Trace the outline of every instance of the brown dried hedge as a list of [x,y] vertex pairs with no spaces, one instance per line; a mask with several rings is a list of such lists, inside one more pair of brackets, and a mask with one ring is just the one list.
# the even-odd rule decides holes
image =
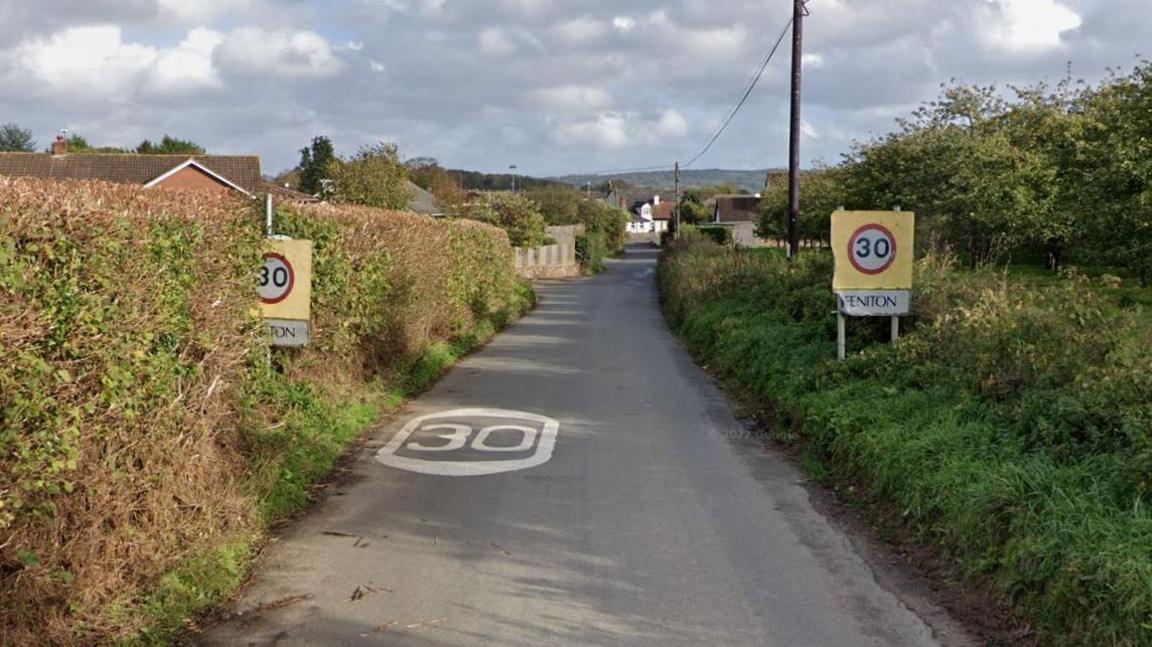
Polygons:
[[[318,207],[281,210],[282,233],[315,239],[314,344],[304,351],[266,353],[254,307],[253,279],[261,241],[259,206],[247,200],[196,193],[166,192],[102,184],[0,179],[0,645],[93,645],[131,638],[172,614],[190,612],[210,599],[173,606],[173,590],[189,598],[212,594],[171,574],[232,545],[249,546],[267,521],[306,500],[308,482],[322,474],[376,411],[365,385],[396,386],[429,345],[459,337],[486,321],[500,321],[522,305],[522,289],[513,272],[506,234],[489,226],[366,209]],[[339,420],[348,403],[363,416]]]

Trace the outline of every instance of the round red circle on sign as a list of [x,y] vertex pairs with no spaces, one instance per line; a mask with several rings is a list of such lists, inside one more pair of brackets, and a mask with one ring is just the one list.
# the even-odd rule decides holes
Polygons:
[[[870,223],[858,227],[851,236],[848,243],[848,256],[851,263],[859,272],[869,275],[877,275],[889,269],[893,264],[897,254],[897,242],[895,237],[888,228],[878,223]],[[883,243],[884,255],[876,253]]]
[[[262,303],[270,305],[281,303],[290,296],[294,287],[295,279],[294,269],[286,257],[276,252],[268,252],[263,255],[263,264],[258,289]],[[284,282],[277,283],[278,272],[285,272]]]

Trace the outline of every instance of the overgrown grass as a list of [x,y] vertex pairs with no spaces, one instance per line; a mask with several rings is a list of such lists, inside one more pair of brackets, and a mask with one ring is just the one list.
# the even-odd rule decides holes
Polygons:
[[122,608],[119,613],[143,614],[148,620],[147,626],[134,636],[117,642],[122,647],[157,647],[169,644],[172,638],[186,630],[186,620],[205,608],[214,605],[235,591],[243,582],[254,553],[254,544],[250,541],[239,541],[204,553],[187,561],[163,576],[138,608]]
[[1017,282],[1001,272],[958,272],[936,257],[918,265],[917,316],[907,321],[908,334],[894,345],[886,344],[883,322],[852,321],[852,356],[843,363],[834,362],[834,312],[828,259],[813,253],[792,267],[773,255],[727,251],[696,239],[663,257],[659,277],[668,319],[702,361],[774,413],[777,438],[802,446],[806,465],[818,478],[850,480],[903,519],[908,527],[955,559],[967,574],[995,583],[1007,602],[1037,625],[1044,645],[1152,645],[1152,358],[1140,308],[1098,281],[1071,276],[1046,287]]

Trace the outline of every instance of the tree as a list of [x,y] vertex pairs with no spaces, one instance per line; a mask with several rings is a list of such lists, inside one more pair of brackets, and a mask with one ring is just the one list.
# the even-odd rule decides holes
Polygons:
[[537,204],[523,195],[504,192],[484,193],[470,205],[466,213],[468,218],[488,223],[504,229],[507,233],[512,244],[518,247],[535,247],[544,244],[547,239],[545,228],[546,221]]
[[313,139],[310,147],[306,147],[300,150],[301,160],[298,169],[300,173],[300,179],[299,190],[313,195],[321,193],[323,189],[323,180],[330,179],[328,174],[333,161],[336,159],[334,148],[329,138],[325,136],[318,136]]
[[[92,153],[115,153],[120,154],[134,152],[127,149],[109,146],[97,147],[92,146],[83,135],[73,133],[67,136],[68,146],[68,153],[75,153],[83,154]],[[48,146],[44,152],[52,153],[52,146]]]
[[608,252],[614,253],[623,249],[626,237],[626,225],[629,220],[628,214],[619,208],[609,205],[602,201],[593,199],[579,201],[577,208],[577,221],[585,225],[586,234],[599,234],[602,238]]
[[31,131],[11,122],[0,126],[0,152],[33,152],[38,148]]
[[526,188],[524,195],[537,204],[543,214],[548,225],[569,225],[581,223],[579,206],[586,201],[584,195],[567,185],[544,185]]
[[748,195],[747,191],[728,183],[695,187],[684,189],[681,193],[680,216],[684,224],[695,225],[705,224],[711,221],[713,214],[707,205],[708,201],[718,195]]
[[439,163],[437,159],[431,157],[424,156],[407,159],[404,164],[409,170],[409,175],[412,182],[418,186],[426,190],[431,191],[436,178],[442,173],[446,173]]
[[329,163],[326,176],[332,180],[332,190],[335,201],[368,206],[398,210],[406,209],[411,199],[407,184],[409,171],[400,161],[397,145],[390,143],[383,143],[363,148],[351,160],[335,159]]
[[435,158],[427,157],[418,157],[407,160],[404,165],[408,168],[410,180],[418,186],[428,191],[433,195],[440,210],[448,216],[458,216],[462,214],[467,198],[467,194],[453,175],[442,167]]
[[1099,88],[1085,94],[1081,99],[1082,122],[1069,174],[1070,184],[1076,187],[1074,207],[1082,227],[1082,247],[1091,257],[1093,264],[1115,264],[1129,268],[1146,284],[1152,283],[1152,136],[1152,62],[1144,62],[1128,75],[1111,77]]
[[[830,235],[830,216],[839,207],[844,205],[844,189],[840,170],[825,168],[803,173],[800,177],[801,209],[799,222],[801,239],[827,243]],[[760,219],[757,230],[758,235],[763,238],[785,239],[787,235],[787,225],[789,213],[788,185],[781,182],[771,184],[763,195]]]
[[193,155],[202,155],[206,154],[206,150],[202,147],[189,140],[183,140],[171,137],[165,134],[158,145],[147,139],[137,146],[135,152],[141,154],[168,154]]

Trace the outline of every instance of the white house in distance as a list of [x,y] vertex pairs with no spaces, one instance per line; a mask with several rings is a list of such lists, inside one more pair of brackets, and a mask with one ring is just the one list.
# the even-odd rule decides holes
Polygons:
[[626,227],[626,231],[632,234],[659,233],[668,230],[675,206],[673,202],[662,201],[659,195],[655,195],[649,200],[636,201],[629,210],[631,218]]

